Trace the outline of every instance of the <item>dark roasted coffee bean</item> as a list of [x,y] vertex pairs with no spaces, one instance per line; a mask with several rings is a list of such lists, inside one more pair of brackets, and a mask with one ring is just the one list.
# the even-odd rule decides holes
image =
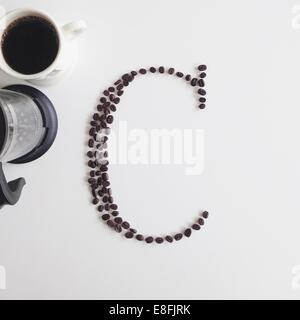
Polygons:
[[115,226],[114,222],[112,220],[108,220],[107,223],[107,224],[109,227],[114,228]]
[[101,197],[105,196],[104,195],[104,193],[100,190],[99,192],[98,190],[98,195]]
[[93,178],[89,178],[88,181],[89,184],[95,184],[96,182],[97,181]]
[[133,233],[136,234],[137,232],[137,230],[132,228],[128,229]]
[[99,120],[99,114],[97,113],[96,112],[93,116],[93,118],[95,121]]
[[108,124],[112,124],[114,120],[114,117],[111,115],[109,115],[106,119],[106,120]]
[[108,197],[106,196],[105,195],[102,199],[103,203],[107,203],[108,201]]
[[151,243],[154,241],[154,238],[150,236],[145,239],[146,243],[150,244]]
[[130,228],[130,224],[128,222],[124,221],[122,224],[122,227],[125,229],[129,229]]
[[88,166],[91,168],[95,168],[96,166],[94,161],[91,160],[88,162]]
[[123,221],[121,217],[117,217],[114,219],[115,223],[120,224],[123,222]]
[[129,231],[130,232],[126,232],[125,235],[125,236],[127,239],[131,239],[135,236],[134,235],[133,233]]
[[108,156],[108,151],[105,151],[103,154],[103,155],[106,159]]
[[205,83],[203,79],[199,79],[198,82],[198,86],[200,87],[204,87],[205,85]]
[[114,228],[117,233],[121,233],[122,231],[122,227],[121,226],[117,224],[116,226],[115,224],[115,228]]
[[155,239],[156,243],[161,244],[164,242],[164,239],[160,237],[158,237]]
[[205,96],[206,95],[206,91],[204,89],[200,88],[198,91],[198,94],[202,96]]
[[174,242],[173,241],[173,237],[168,235],[168,236],[165,237],[165,240],[170,243]]
[[108,211],[109,211],[110,207],[109,209],[109,204],[108,203],[104,205],[105,210]]
[[[108,187],[110,186],[110,182],[108,181],[102,181],[102,185],[107,188]],[[110,200],[109,201],[110,203]]]
[[204,104],[200,104],[199,107],[199,109],[203,109],[202,110],[206,108],[206,105]]
[[136,234],[136,239],[139,241],[143,241],[144,240],[144,236],[140,234],[138,234],[137,236]]
[[209,217],[209,213],[206,211],[205,211],[202,213],[202,217],[205,219],[207,219]]
[[199,218],[198,222],[200,226],[203,226],[205,223],[203,218]]
[[102,106],[104,105],[97,105],[97,110],[100,112],[102,112],[104,107]]
[[87,155],[89,158],[93,158],[94,157],[94,153],[91,151],[90,150],[87,154]]
[[192,229],[195,230],[200,230],[201,228],[199,224],[193,224]]
[[[108,200],[109,203],[113,203],[114,201],[115,200],[111,197],[109,197]],[[107,184],[110,185],[110,183],[106,181]]]
[[129,82],[124,80],[123,82],[123,86],[126,87],[129,85]]
[[194,86],[196,86],[198,79],[194,78],[191,80],[191,85]]
[[192,230],[189,228],[184,231],[184,235],[187,237],[190,237],[192,233]]
[[149,69],[151,73],[155,73],[156,72],[156,68],[154,67],[152,67]]
[[117,80],[114,84],[115,85],[117,85],[121,83],[121,79]]
[[106,90],[103,92],[104,96],[109,96],[109,92],[110,91]]
[[95,128],[91,128],[89,131],[89,134],[90,136],[94,136],[96,131],[95,132]]
[[101,97],[100,100],[100,102],[104,104],[107,100],[106,99],[105,97]]
[[139,70],[139,73],[143,75],[147,73],[147,70],[143,68]]
[[118,211],[114,211],[110,214],[113,214],[111,215],[115,217],[119,215],[119,212]]
[[119,104],[120,100],[120,98],[118,97],[116,98],[115,98],[113,102],[116,104]]
[[207,70],[207,66],[205,65],[202,65],[198,66],[198,68],[199,71],[203,71]]
[[103,172],[107,172],[108,171],[108,167],[104,165],[103,164],[100,168],[100,171]]
[[98,210],[99,212],[103,212],[104,208],[103,204],[102,206],[101,204],[99,207],[98,205]]
[[117,210],[118,208],[119,207],[115,204],[111,204],[110,207],[112,210]]
[[206,98],[204,97],[200,97],[199,100],[201,103],[205,103],[206,102]]
[[111,104],[110,106],[110,110],[113,112],[116,112],[117,109],[115,105]]
[[165,68],[162,66],[160,66],[158,70],[159,70],[159,73],[164,73],[165,72]]
[[109,87],[108,90],[110,92],[114,92],[115,90],[115,88],[113,87]]
[[191,75],[187,74],[189,75],[186,75],[185,79],[186,81],[190,81],[191,79]]
[[115,95],[113,94],[112,93],[109,97],[110,101],[113,102],[115,98]]
[[181,72],[177,72],[176,75],[177,77],[181,78],[185,75]]
[[202,79],[206,78],[206,76],[207,76],[205,72],[202,73],[198,76]]
[[176,241],[180,241],[183,237],[183,234],[181,233],[179,233],[175,235],[174,238]]
[[121,90],[125,87],[121,84],[119,84],[116,88],[119,92]]
[[94,121],[94,120],[90,122],[90,125],[94,127],[96,127],[98,123],[96,122],[98,121]]
[[133,76],[137,76],[138,73],[135,71],[131,71],[131,75]]
[[124,93],[125,92],[121,90],[117,92],[117,94],[119,97],[123,95]]
[[100,176],[101,174],[102,173],[98,170],[98,172],[97,170],[95,174],[97,175],[95,176]]
[[100,176],[102,176],[102,179],[106,181],[109,180],[109,177],[107,173],[104,173]]
[[110,215],[108,214],[104,214],[103,216],[102,214],[102,218],[105,222],[106,221],[110,219]]
[[125,74],[122,76],[122,80],[127,81],[130,76],[129,74]]
[[174,74],[175,70],[174,68],[169,68],[168,72],[170,75]]
[[89,171],[91,172],[89,174],[91,178],[95,177],[95,171],[91,170],[93,171]]

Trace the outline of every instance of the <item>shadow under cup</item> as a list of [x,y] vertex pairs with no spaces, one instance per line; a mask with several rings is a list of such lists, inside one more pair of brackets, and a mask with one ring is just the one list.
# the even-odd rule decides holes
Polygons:
[[55,26],[50,21],[43,17],[34,15],[28,15],[17,19],[10,23],[3,33],[1,41],[1,48],[3,57],[7,65],[16,72],[26,75],[30,75],[37,74],[47,69],[55,61],[59,51],[59,36]]

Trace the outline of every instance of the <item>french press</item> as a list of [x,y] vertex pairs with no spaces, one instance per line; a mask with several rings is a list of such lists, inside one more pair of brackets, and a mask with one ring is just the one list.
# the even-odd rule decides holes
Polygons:
[[47,152],[53,143],[56,137],[58,125],[57,116],[52,102],[40,91],[32,87],[23,85],[13,85],[0,89],[0,208],[4,205],[13,205],[17,203],[20,197],[23,188],[26,183],[24,177],[8,182],[5,177],[1,163],[24,164],[35,160],[39,158]]

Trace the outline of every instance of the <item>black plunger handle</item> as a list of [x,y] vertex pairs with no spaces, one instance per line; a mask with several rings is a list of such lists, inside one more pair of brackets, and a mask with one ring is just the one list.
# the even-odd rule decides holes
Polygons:
[[24,178],[20,178],[7,183],[3,170],[2,165],[2,163],[0,163],[0,209],[5,205],[15,205],[18,201],[20,197],[23,188],[26,183]]

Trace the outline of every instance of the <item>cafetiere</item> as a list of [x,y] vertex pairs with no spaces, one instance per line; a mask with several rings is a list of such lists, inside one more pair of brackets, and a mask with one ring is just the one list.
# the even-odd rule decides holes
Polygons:
[[24,164],[36,160],[46,153],[54,142],[57,133],[58,123],[56,112],[52,103],[42,92],[33,87],[22,85],[13,85],[0,89],[0,208],[4,205],[13,205],[17,203],[20,197],[23,188],[26,183],[24,177],[8,182],[5,177],[2,166],[3,163]]

